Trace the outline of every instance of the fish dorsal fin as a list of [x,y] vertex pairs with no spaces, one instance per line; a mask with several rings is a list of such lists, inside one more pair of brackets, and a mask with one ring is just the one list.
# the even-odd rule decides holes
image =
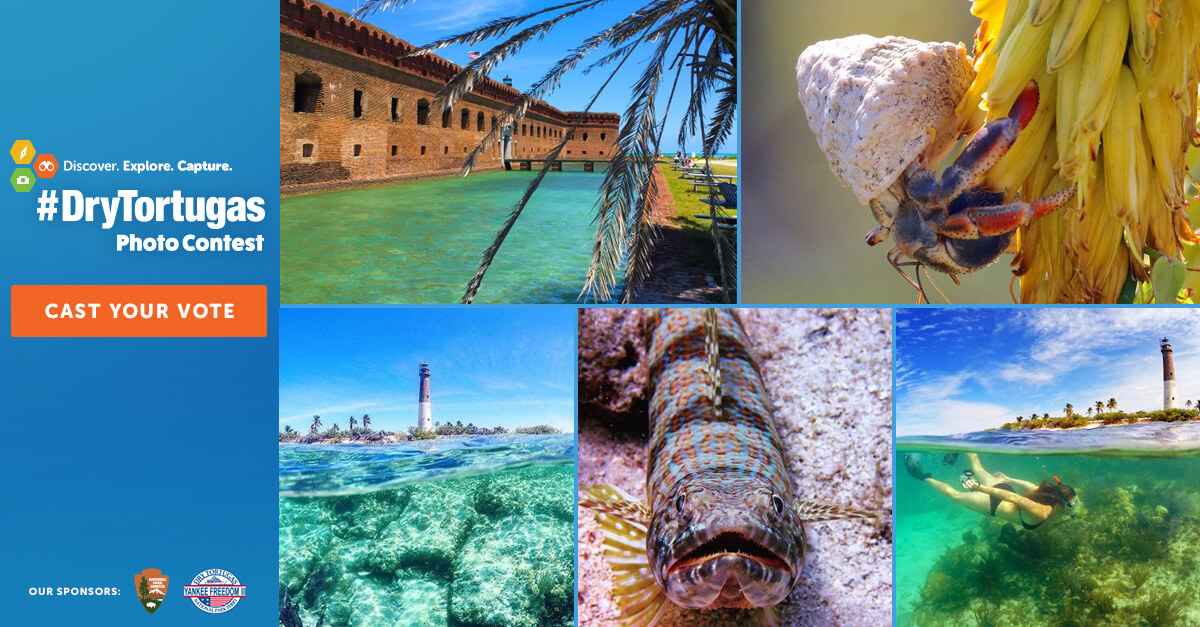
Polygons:
[[721,383],[719,326],[717,312],[714,308],[704,309],[705,345],[707,378],[714,409],[714,415],[717,420],[721,420],[723,416],[723,396]]
[[633,501],[630,496],[614,486],[598,485],[584,490],[579,503],[596,511],[595,518],[604,533],[603,544],[606,558],[613,572],[613,600],[619,611],[621,624],[627,627],[652,627],[657,624],[670,604],[668,600],[652,574],[646,549],[647,528],[644,522],[627,518],[617,512],[629,513],[648,522],[644,504]]
[[630,495],[620,488],[612,485],[602,484],[583,489],[578,503],[582,506],[600,512],[609,514],[640,525],[644,527],[648,525],[650,520],[650,513],[646,504]]
[[881,513],[837,505],[818,500],[806,499],[796,499],[794,508],[800,519],[806,522],[816,522],[855,518],[877,518],[882,517]]

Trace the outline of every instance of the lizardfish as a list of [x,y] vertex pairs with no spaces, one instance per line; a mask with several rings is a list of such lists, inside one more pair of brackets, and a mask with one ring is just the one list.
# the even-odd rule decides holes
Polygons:
[[670,603],[685,608],[771,608],[786,599],[798,580],[805,554],[805,522],[875,517],[881,514],[797,497],[761,375],[740,320],[734,312],[709,308],[647,311],[650,400],[646,504],[614,486],[600,485],[584,489],[579,503],[593,510],[604,535],[605,554],[614,572],[614,598],[624,625],[653,626],[662,618]]

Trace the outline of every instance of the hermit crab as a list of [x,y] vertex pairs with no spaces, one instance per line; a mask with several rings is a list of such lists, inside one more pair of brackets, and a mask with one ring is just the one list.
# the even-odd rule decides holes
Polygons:
[[[1075,187],[1029,202],[1017,198],[1005,203],[1004,193],[984,189],[977,183],[1008,151],[1038,109],[1039,90],[1031,80],[1006,115],[979,128],[940,176],[933,170],[955,146],[961,134],[954,110],[975,77],[971,62],[962,45],[921,42],[900,37],[877,38],[860,35],[817,43],[804,50],[797,64],[798,92],[811,127],[837,178],[870,208],[879,225],[865,236],[872,247],[892,237],[896,244],[887,254],[888,261],[919,293],[920,301],[929,302],[919,279],[921,265],[949,275],[957,283],[957,275],[975,271],[994,263],[1009,247],[1018,228],[1065,205],[1075,193]],[[904,271],[904,266],[916,266],[911,279]]]

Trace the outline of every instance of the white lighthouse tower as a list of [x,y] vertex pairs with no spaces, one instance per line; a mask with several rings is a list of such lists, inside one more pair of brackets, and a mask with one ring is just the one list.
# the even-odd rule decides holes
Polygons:
[[432,417],[430,387],[430,372],[428,364],[422,361],[419,365],[419,400],[417,422],[417,429],[424,431],[430,431],[433,429],[432,424]]
[[1173,362],[1173,352],[1170,344],[1168,338],[1164,337],[1160,342],[1163,361],[1164,395],[1164,409],[1174,409],[1178,407],[1176,393],[1177,395],[1177,387]]

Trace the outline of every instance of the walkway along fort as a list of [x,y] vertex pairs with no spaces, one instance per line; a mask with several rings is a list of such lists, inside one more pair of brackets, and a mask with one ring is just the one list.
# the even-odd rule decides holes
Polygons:
[[[395,179],[457,174],[467,153],[496,125],[499,114],[515,103],[521,93],[508,84],[484,78],[452,110],[432,110],[435,92],[462,68],[434,54],[400,58],[415,47],[374,26],[353,19],[349,14],[315,1],[281,0],[280,65],[280,183],[284,190],[347,185]],[[568,161],[605,161],[613,155],[619,122],[618,114],[565,112],[538,100],[496,146],[477,161],[476,170],[503,169],[506,157],[514,167],[529,168],[529,162],[543,159],[578,120],[580,125],[559,158]]]

